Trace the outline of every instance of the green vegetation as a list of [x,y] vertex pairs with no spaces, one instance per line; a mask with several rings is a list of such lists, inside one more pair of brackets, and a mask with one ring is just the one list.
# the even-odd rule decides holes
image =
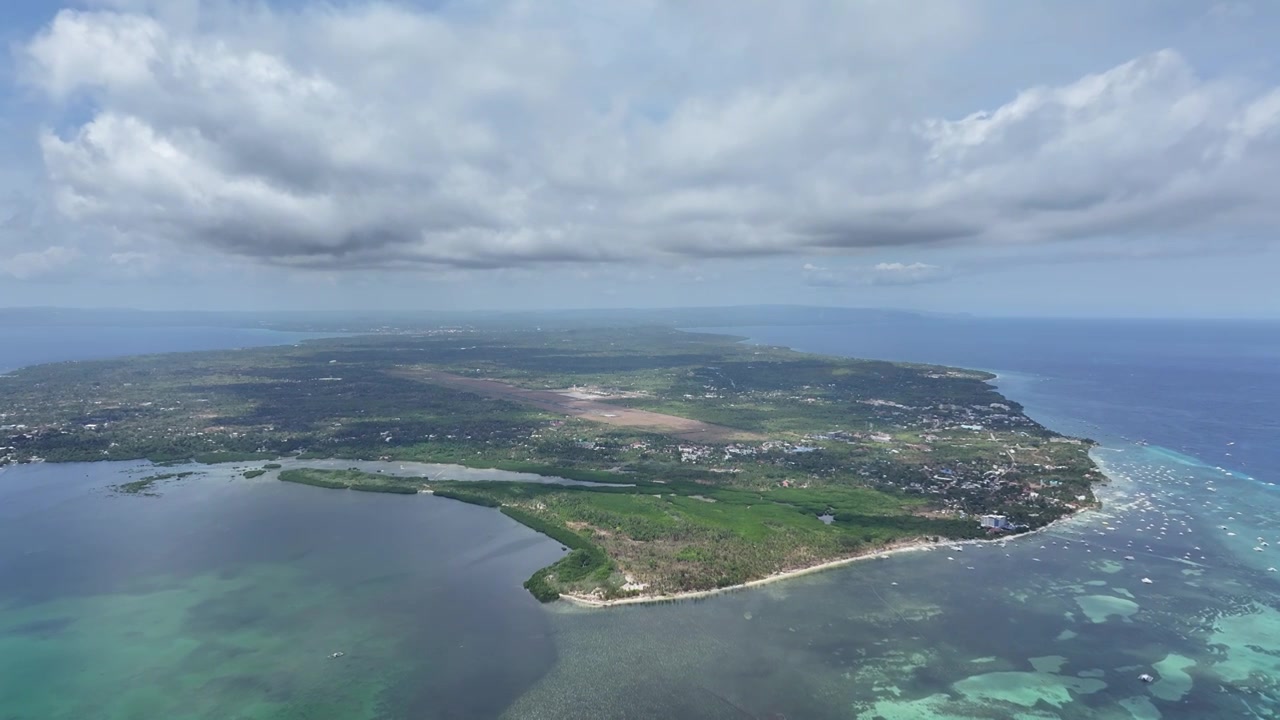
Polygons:
[[524,587],[543,603],[558,599],[562,587],[584,586],[594,588],[606,584],[614,567],[603,549],[561,525],[514,507],[503,507],[502,512],[513,519],[560,542],[570,550],[569,554],[553,565],[539,570],[524,583]]
[[248,479],[252,479],[263,475],[268,471],[265,469],[250,469],[252,470],[247,470],[243,473],[243,477]]
[[348,489],[360,491],[405,494],[416,494],[422,487],[425,478],[406,478],[380,474],[362,472],[354,469],[344,470],[328,470],[303,468],[283,470],[278,477],[282,481],[333,489]]
[[[920,538],[975,538],[983,535],[975,522],[951,518],[932,518],[913,514],[924,507],[924,501],[857,487],[831,487],[816,491],[776,488],[762,491],[708,486],[688,481],[661,482],[637,481],[631,485],[571,486],[539,483],[465,481],[439,481],[426,484],[436,496],[500,509],[505,515],[563,544],[570,552],[563,559],[531,576],[524,586],[542,602],[557,599],[561,593],[593,594],[606,599],[644,592],[673,593],[725,587],[767,575],[779,569],[791,569],[881,548],[894,542]],[[281,480],[328,488],[415,493],[422,480],[353,470],[294,469],[281,472]],[[824,524],[819,515],[833,515],[831,524]]]
[[193,470],[175,473],[164,473],[147,476],[137,480],[124,483],[114,486],[116,492],[127,494],[140,494],[156,497],[157,493],[151,492],[156,484],[164,481],[184,478],[197,474]]
[[281,469],[282,465],[278,463],[267,463],[262,466],[264,470],[274,470]]
[[[339,338],[291,346],[56,364],[20,369],[0,381],[0,462],[118,460],[245,462],[287,457],[438,462],[517,471],[608,484],[601,486],[432,482],[348,471],[286,470],[281,480],[334,488],[411,493],[428,484],[437,495],[494,507],[566,544],[571,556],[529,579],[530,590],[544,599],[562,591],[606,596],[714,588],[922,537],[963,538],[980,535],[976,515],[998,513],[1031,530],[1093,503],[1091,483],[1102,478],[1088,457],[1089,443],[1051,433],[990,387],[986,373],[931,366],[833,358],[738,343],[735,338],[652,328],[490,332],[452,330]],[[528,390],[539,390],[553,400],[529,405]],[[714,424],[717,428],[687,431],[688,420]],[[592,404],[590,412],[574,411],[577,401]],[[643,412],[668,415],[664,425]],[[280,467],[270,462],[246,476]]]
[[[861,488],[831,488],[815,493],[780,488],[759,491],[685,483],[639,482],[633,487],[599,487],[497,482],[438,482],[429,484],[435,495],[494,508],[572,549],[571,554],[558,563],[535,574],[525,585],[542,600],[553,599],[566,592],[613,598],[639,593],[670,593],[704,590],[738,584],[784,569],[793,569],[882,548],[895,542],[924,538],[978,538],[983,533],[976,523],[955,518],[933,518],[914,514],[924,506],[923,501]],[[835,515],[830,525],[818,518],[825,514]]]

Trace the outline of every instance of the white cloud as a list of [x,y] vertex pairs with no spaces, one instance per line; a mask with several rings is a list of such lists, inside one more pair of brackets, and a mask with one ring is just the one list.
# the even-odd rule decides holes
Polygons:
[[897,285],[910,284],[933,281],[945,278],[948,274],[945,269],[937,265],[918,262],[906,264],[896,262],[892,263],[879,263],[872,267],[871,284]]
[[[65,110],[66,131],[45,131],[39,143],[62,212],[85,226],[111,227],[134,242],[193,243],[243,257],[303,267],[483,267],[849,251],[863,247],[972,243],[1005,244],[1086,238],[1187,236],[1211,226],[1219,235],[1247,235],[1280,219],[1280,90],[1200,77],[1176,51],[1164,50],[1061,85],[1010,90],[1008,103],[952,120],[936,116],[920,87],[980,20],[957,3],[938,2],[925,11],[894,4],[727,3],[606,6],[495,2],[427,12],[387,3],[339,4],[287,12],[249,4],[112,0],[110,10],[64,11],[24,48],[25,78]],[[866,283],[924,282],[946,274],[934,265],[888,263],[866,271]]]
[[26,49],[37,75],[32,79],[55,98],[63,99],[79,88],[110,88],[118,91],[143,86],[151,79],[151,67],[160,60],[159,56],[165,39],[165,31],[157,22],[145,17],[107,12],[85,13],[69,10],[59,13],[50,29],[33,40]]
[[890,286],[909,285],[946,280],[952,277],[952,271],[942,266],[920,262],[905,263],[899,262],[882,262],[868,266],[857,265],[840,269],[834,269],[807,263],[802,266],[803,277],[806,284],[818,287],[875,286]]
[[7,258],[0,257],[0,273],[21,280],[36,279],[56,274],[65,269],[81,256],[78,251],[60,246],[50,246],[41,251],[31,251],[18,253]]

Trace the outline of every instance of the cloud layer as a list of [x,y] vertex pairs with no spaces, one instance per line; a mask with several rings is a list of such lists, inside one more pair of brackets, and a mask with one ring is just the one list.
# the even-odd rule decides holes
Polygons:
[[[42,156],[62,213],[85,226],[108,227],[131,242],[191,243],[243,257],[299,267],[507,267],[546,263],[652,260],[778,254],[844,254],[863,248],[972,243],[1008,244],[1105,237],[1251,236],[1280,218],[1280,89],[1200,76],[1175,50],[1159,51],[1056,87],[1009,88],[1004,104],[948,118],[929,104],[929,86],[952,44],[963,44],[971,22],[955,3],[939,2],[927,13],[874,2],[832,11],[827,4],[749,2],[603,5],[535,4],[516,1],[454,6],[433,14],[394,4],[357,3],[290,11],[240,3],[119,4],[115,10],[63,11],[21,50],[24,78],[59,109],[60,121],[39,137]],[[932,265],[886,263],[867,271],[868,283],[906,283],[937,279],[943,272]]]

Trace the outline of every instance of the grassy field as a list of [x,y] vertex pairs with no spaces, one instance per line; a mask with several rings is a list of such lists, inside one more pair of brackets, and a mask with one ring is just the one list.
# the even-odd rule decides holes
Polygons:
[[[906,539],[974,538],[982,535],[976,523],[916,515],[925,502],[862,488],[831,488],[820,491],[778,489],[758,491],[729,487],[708,487],[690,482],[638,482],[632,486],[561,486],[536,483],[436,481],[425,484],[438,497],[491,507],[563,544],[570,552],[563,560],[534,574],[525,585],[542,601],[557,599],[561,593],[593,594],[608,599],[638,594],[663,594],[712,589],[741,583],[785,569],[794,569],[866,552]],[[289,470],[280,479],[325,487],[399,492],[422,483],[418,479],[402,481],[385,475],[355,471]]]
[[[794,569],[870,551],[907,538],[969,538],[982,536],[976,522],[918,516],[925,503],[863,488],[831,488],[821,491],[778,489],[758,491],[726,487],[708,487],[692,483],[640,483],[634,487],[566,487],[538,484],[510,483],[429,483],[436,495],[494,507],[543,532],[547,526],[578,536],[582,549],[599,548],[609,560],[607,576],[596,571],[583,577],[566,577],[553,566],[535,576],[539,585],[559,592],[598,593],[609,599],[634,594],[674,593],[723,587],[762,577],[782,569]],[[523,519],[532,517],[543,523],[539,527]],[[635,589],[623,590],[629,582]]]

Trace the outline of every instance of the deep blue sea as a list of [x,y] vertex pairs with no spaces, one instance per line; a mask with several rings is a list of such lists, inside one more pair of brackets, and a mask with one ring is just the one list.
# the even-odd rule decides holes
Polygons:
[[[113,497],[104,487],[146,471],[129,463],[12,468],[0,475],[0,718],[427,718],[440,717],[601,718],[1116,719],[1280,718],[1280,571],[1280,358],[1280,323],[1046,321],[903,317],[857,326],[727,328],[724,332],[811,352],[982,368],[998,373],[1000,389],[1049,427],[1099,440],[1094,456],[1113,479],[1098,493],[1105,507],[1010,543],[906,554],[705,600],[601,610],[536,605],[517,583],[560,548],[494,513],[430,497],[372,496],[236,479],[231,471],[175,485],[160,498]],[[0,328],[0,366],[142,351],[126,334],[115,344],[108,329],[88,340],[52,336],[15,352]],[[152,342],[144,351],[194,349]]]
[[280,331],[250,328],[159,326],[58,326],[48,327],[0,325],[0,373],[25,366],[44,363],[158,353],[225,349],[290,344],[308,339],[333,336],[329,334]]

